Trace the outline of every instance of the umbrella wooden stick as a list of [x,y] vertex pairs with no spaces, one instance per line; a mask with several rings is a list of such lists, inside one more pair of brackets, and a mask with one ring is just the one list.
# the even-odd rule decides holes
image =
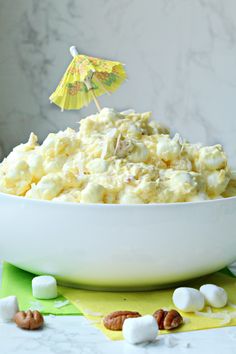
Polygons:
[[94,92],[93,87],[90,91],[93,97],[93,99],[97,108],[99,112],[101,111],[101,107],[97,98]]
[[93,74],[92,72],[91,75],[85,78],[84,82],[89,92],[91,92],[93,99],[97,108],[99,112],[101,111],[101,107],[97,98],[93,89],[93,87],[91,81]]
[[[91,93],[96,106],[99,112],[101,111],[101,107],[97,98],[94,92],[94,90],[92,86],[91,79],[92,78],[87,77],[84,81],[85,84],[87,88]],[[70,52],[73,57],[77,56],[78,54],[77,48],[75,46],[71,46],[70,48]]]

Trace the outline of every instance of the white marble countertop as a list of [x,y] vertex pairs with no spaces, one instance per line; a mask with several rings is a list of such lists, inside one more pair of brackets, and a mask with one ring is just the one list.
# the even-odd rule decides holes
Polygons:
[[[14,323],[6,324],[0,324],[0,354],[10,354],[17,353],[22,354],[26,353],[43,354],[72,354],[76,353],[85,354],[148,354],[156,353],[169,354],[173,353],[178,354],[188,353],[193,354],[223,354],[236,354],[236,327],[228,327],[217,329],[159,336],[158,340],[154,343],[136,346],[130,345],[123,341],[111,341],[105,338],[103,334],[92,326],[83,316],[45,316],[45,326],[42,330],[29,332],[22,330],[16,327]],[[168,341],[167,337],[171,339],[173,346],[168,346]]]

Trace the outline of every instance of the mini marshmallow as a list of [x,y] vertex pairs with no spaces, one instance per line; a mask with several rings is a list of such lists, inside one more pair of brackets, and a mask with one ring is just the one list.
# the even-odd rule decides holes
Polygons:
[[200,291],[203,295],[205,298],[206,303],[211,306],[217,308],[221,308],[225,306],[227,304],[228,298],[226,291],[224,289],[213,284],[206,284],[200,287]]
[[4,322],[7,322],[12,321],[15,315],[19,310],[18,302],[16,296],[11,296],[4,298],[0,299],[0,320]]
[[175,290],[172,297],[174,305],[180,310],[184,311],[185,312],[192,312],[199,311],[203,309],[205,304],[205,300],[203,294],[199,291],[193,288],[184,287],[180,287]]
[[158,334],[158,326],[156,321],[154,317],[150,315],[145,315],[145,316],[134,318],[129,318],[125,320],[123,325],[122,332],[125,339],[128,343],[133,344],[138,344],[140,343],[154,341],[156,338]]
[[32,279],[32,292],[34,297],[38,299],[52,299],[57,297],[57,284],[56,280],[53,276],[48,276],[46,275],[42,276],[38,276]]

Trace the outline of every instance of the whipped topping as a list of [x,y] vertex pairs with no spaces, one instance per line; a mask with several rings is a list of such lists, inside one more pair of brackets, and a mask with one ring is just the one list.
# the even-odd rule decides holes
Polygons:
[[205,146],[186,142],[177,134],[172,138],[167,128],[150,119],[150,113],[137,114],[132,110],[120,113],[110,108],[105,108],[98,113],[81,120],[79,132],[69,128],[64,131],[49,134],[40,146],[37,136],[31,132],[28,142],[18,146],[0,163],[0,192],[36,199],[51,200],[57,202],[104,203],[126,204],[163,203],[197,201],[227,197],[236,195],[236,178],[229,168],[226,155],[221,145]]

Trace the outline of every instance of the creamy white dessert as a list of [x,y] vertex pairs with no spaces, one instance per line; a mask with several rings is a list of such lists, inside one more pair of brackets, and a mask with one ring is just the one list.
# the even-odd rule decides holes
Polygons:
[[177,134],[172,138],[167,128],[150,119],[150,113],[139,114],[131,112],[119,113],[112,109],[104,108],[100,113],[92,115],[80,121],[80,128],[78,132],[69,128],[55,134],[51,132],[40,146],[37,136],[31,133],[28,143],[16,146],[0,165],[0,192],[37,199],[68,202],[93,203],[133,204],[148,203],[165,203],[195,201],[227,197],[236,195],[236,188],[235,177],[229,167],[226,156],[221,145],[205,146],[198,144],[191,144],[185,141]]

